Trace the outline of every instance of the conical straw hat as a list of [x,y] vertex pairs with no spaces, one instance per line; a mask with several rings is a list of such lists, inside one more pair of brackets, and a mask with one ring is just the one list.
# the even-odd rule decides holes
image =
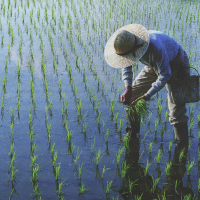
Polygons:
[[114,32],[107,42],[106,47],[105,45],[104,55],[105,59],[110,66],[116,68],[123,68],[129,66],[133,64],[137,61],[143,56],[147,49],[149,44],[149,35],[146,28],[139,24],[131,24],[124,26]]

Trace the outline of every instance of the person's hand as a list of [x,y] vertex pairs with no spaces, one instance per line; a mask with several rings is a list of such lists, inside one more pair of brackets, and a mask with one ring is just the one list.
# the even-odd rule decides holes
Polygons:
[[147,93],[142,96],[133,101],[131,104],[132,106],[134,104],[141,99],[145,99],[143,100],[148,101],[149,100],[151,96]]
[[126,88],[124,92],[121,96],[121,102],[126,105],[127,104],[131,103],[132,93],[132,87],[130,86],[126,86]]

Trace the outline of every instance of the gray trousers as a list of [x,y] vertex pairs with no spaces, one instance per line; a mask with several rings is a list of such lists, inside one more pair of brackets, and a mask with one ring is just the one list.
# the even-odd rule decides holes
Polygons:
[[[153,84],[156,80],[158,76],[158,72],[155,68],[146,65],[137,76],[132,85],[132,101],[144,94],[151,88],[152,82]],[[186,103],[174,104],[170,101],[169,94],[168,97],[169,121],[171,125],[177,124],[175,123],[187,122],[189,118],[186,115],[187,110],[186,109]],[[172,76],[178,72],[179,75],[181,71],[185,71],[182,69],[185,68],[186,75],[190,74],[190,70],[189,68],[190,66],[188,57],[185,51],[181,48],[180,48],[178,54],[175,59],[171,62],[170,63],[171,70],[172,72]],[[131,128],[131,119],[127,112],[127,126]],[[171,83],[166,83],[166,87],[168,92],[168,84],[170,84]],[[129,109],[129,106],[127,106],[127,110]]]

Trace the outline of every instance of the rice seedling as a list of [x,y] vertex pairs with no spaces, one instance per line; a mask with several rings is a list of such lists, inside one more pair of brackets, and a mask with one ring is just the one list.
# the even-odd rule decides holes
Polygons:
[[159,121],[159,120],[158,118],[155,122],[155,132],[157,132],[157,128]]
[[79,196],[84,194],[86,192],[90,190],[86,189],[84,184],[82,183],[80,187],[79,185]]
[[108,128],[105,135],[106,135],[106,143],[108,143],[108,139],[110,130],[110,128]]
[[81,151],[80,153],[79,148],[78,146],[76,157],[75,161],[74,159],[75,164],[77,164],[78,160],[80,157]]
[[33,141],[33,137],[34,135],[32,129],[29,130],[29,134],[31,142],[32,144]]
[[141,116],[144,120],[147,117],[148,113],[148,106],[149,102],[148,104],[145,100],[141,99],[140,100],[135,103],[137,104],[135,104],[131,106],[130,106],[128,111],[130,116],[132,116],[133,120],[135,120],[135,116]]
[[117,161],[117,165],[121,164],[120,163],[121,156],[124,150],[124,147],[122,147],[122,148],[118,150],[118,154],[116,154]]
[[71,143],[72,131],[71,129],[71,131],[67,131],[67,139],[68,143]]
[[14,143],[11,143],[10,148],[9,154],[11,159],[12,159],[15,153],[14,150]]
[[[140,196],[138,195],[134,195],[134,199],[137,200],[141,200],[143,195],[143,192]],[[163,200],[164,200],[164,199],[163,198]]]
[[182,162],[183,157],[185,157],[184,153],[185,155],[185,148],[186,147],[182,148],[180,153],[179,156],[179,162]]
[[160,163],[160,160],[163,154],[162,150],[160,148],[156,157],[157,164],[158,163]]
[[83,122],[83,128],[82,132],[85,133],[86,133],[87,128],[88,126],[88,122]]
[[48,106],[48,110],[52,112],[52,109],[53,103],[51,99]]
[[7,73],[7,57],[5,55],[5,73]]
[[153,144],[152,140],[149,144],[149,153],[153,152],[152,151]]
[[62,191],[63,184],[65,180],[61,182],[60,182],[58,186],[57,194],[59,198],[60,199],[61,199]]
[[118,111],[115,115],[115,122],[117,123],[119,115],[119,113]]
[[75,149],[75,146],[72,144],[74,143],[70,144],[71,149],[70,152],[72,155]]
[[189,103],[189,111],[190,115],[192,115],[194,111],[194,104],[193,103]]
[[99,162],[101,159],[102,158],[101,153],[102,153],[100,149],[97,154],[96,152],[96,166],[98,166]]
[[110,189],[111,186],[113,181],[111,179],[110,183],[108,180],[107,182],[106,189],[106,193],[109,193]]
[[168,115],[168,111],[166,109],[165,116],[165,122],[167,122]]
[[81,114],[82,102],[80,99],[79,105],[77,107],[77,112],[79,116]]
[[36,161],[38,157],[38,155],[29,156],[31,157],[31,164],[32,168],[37,165]]
[[[38,182],[38,177],[39,165],[38,164],[34,164],[36,165],[32,166],[32,172],[31,181],[33,185],[37,182]],[[36,190],[35,192],[37,192]]]
[[2,118],[4,116],[3,111],[4,111],[5,101],[5,96],[3,94],[2,98],[1,107],[1,112]]
[[6,86],[7,78],[5,76],[2,81],[2,89],[4,95],[6,92]]
[[11,124],[13,122],[14,124],[14,110],[15,112],[14,108],[10,108],[11,116]]
[[123,126],[124,118],[122,121],[120,118],[120,123],[118,131],[121,132]]
[[151,162],[150,164],[147,158],[147,162],[146,167],[144,172],[144,176],[146,176],[149,168],[151,166]]
[[55,166],[57,159],[58,155],[57,150],[56,153],[55,151],[53,155],[52,162],[53,168],[55,168]]
[[160,104],[161,99],[159,99],[158,102],[158,115],[160,115],[163,107],[162,106],[161,102]]
[[15,171],[14,166],[11,171],[11,180],[12,182],[16,182],[16,172],[19,170],[16,170]]
[[194,126],[195,122],[194,124],[194,119],[193,116],[190,120],[189,127],[190,132]]
[[7,49],[8,47],[8,56],[10,60],[11,52],[11,43],[9,43]]
[[100,124],[101,117],[101,113],[103,112],[99,112],[98,115],[98,124]]
[[122,176],[124,179],[127,173],[127,170],[131,167],[126,163],[126,159],[122,165]]
[[156,189],[156,187],[160,179],[160,177],[156,179],[154,179],[152,175],[151,175],[153,183],[151,191],[154,193]]
[[191,170],[194,165],[195,165],[193,160],[190,164],[188,160],[187,170],[187,174],[190,175]]
[[1,46],[2,48],[4,44],[3,40],[4,42],[4,36],[2,36],[1,39]]
[[91,143],[90,148],[92,155],[94,153],[95,147],[94,148],[95,144],[95,140],[94,138],[94,143],[93,144]]
[[145,134],[144,139],[143,137],[143,142],[144,142],[149,132],[149,129]]
[[95,114],[98,113],[98,108],[100,103],[99,100],[96,101]]
[[48,136],[48,140],[50,144],[51,138],[51,131],[50,133],[51,129],[51,125],[52,124],[48,123],[46,125]]
[[191,140],[188,146],[188,150],[190,150],[192,145],[192,141]]
[[51,154],[54,155],[55,149],[55,144],[54,142],[51,146]]
[[172,162],[171,162],[167,163],[167,164],[165,168],[166,176],[168,175],[172,165]]
[[56,171],[55,176],[56,180],[58,180],[60,171],[60,166],[59,164],[56,168]]
[[80,165],[79,163],[78,170],[78,176],[80,180],[81,176],[83,164],[82,163],[80,167]]
[[106,172],[105,165],[104,166],[102,171],[102,175],[101,177],[103,180],[104,173]]
[[169,152],[171,152],[172,142],[173,141],[169,141]]
[[111,116],[113,116],[114,108],[116,105],[114,103],[113,99],[111,99],[111,105],[110,109],[111,113]]

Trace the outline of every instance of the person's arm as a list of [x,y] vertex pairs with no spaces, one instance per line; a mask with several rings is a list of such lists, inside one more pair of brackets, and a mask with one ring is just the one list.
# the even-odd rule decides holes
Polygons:
[[126,67],[122,69],[122,79],[124,82],[125,87],[128,86],[132,86],[132,79],[133,75],[132,66],[133,65]]
[[123,104],[127,104],[131,102],[132,94],[132,80],[133,74],[132,70],[132,66],[132,65],[125,68],[122,69],[122,80],[124,81],[125,89],[124,93],[121,96],[121,101]]
[[157,57],[155,57],[155,59],[154,63],[156,68],[157,68],[158,72],[158,77],[156,81],[152,84],[152,87],[146,92],[151,96],[153,96],[156,92],[160,91],[171,78],[172,77],[171,70],[169,63],[169,61],[167,53],[166,54],[165,50],[162,50],[162,54],[161,58]]

